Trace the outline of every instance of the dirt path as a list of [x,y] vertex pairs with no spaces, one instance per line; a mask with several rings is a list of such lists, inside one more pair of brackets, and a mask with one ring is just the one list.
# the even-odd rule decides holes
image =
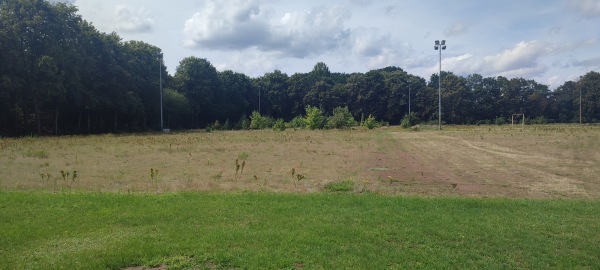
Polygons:
[[376,173],[379,178],[392,178],[388,186],[401,192],[434,195],[489,196],[544,198],[567,197],[572,198],[598,198],[598,185],[596,179],[599,174],[597,157],[585,162],[572,158],[555,155],[542,151],[551,141],[541,142],[538,147],[529,147],[525,142],[521,144],[510,143],[506,141],[519,141],[519,139],[503,138],[499,135],[482,137],[472,136],[455,136],[451,133],[429,132],[393,132],[391,137],[396,141],[389,151],[382,152],[377,159],[371,161],[374,166],[390,169]]

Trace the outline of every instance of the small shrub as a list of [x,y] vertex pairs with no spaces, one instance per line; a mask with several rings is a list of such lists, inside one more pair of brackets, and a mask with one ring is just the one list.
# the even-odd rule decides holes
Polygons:
[[306,127],[312,130],[317,129],[321,129],[323,128],[325,124],[325,120],[326,120],[321,109],[309,105],[309,106],[306,107],[306,115],[304,119],[304,120]]
[[285,131],[287,127],[285,121],[282,119],[278,119],[273,126],[273,130],[278,131]]
[[250,120],[245,116],[247,115],[242,115],[236,124],[235,123],[234,129],[239,130],[244,130],[249,129],[250,125]]
[[331,129],[335,128],[336,129],[351,127],[356,125],[356,122],[353,117],[347,106],[345,107],[338,107],[334,108],[333,113],[333,115],[327,119],[327,122],[326,127]]
[[34,151],[30,150],[23,155],[26,157],[30,157],[34,158],[45,159],[49,158],[49,155],[47,151],[43,150],[38,150]]
[[231,124],[228,118],[227,118],[223,125],[223,130],[231,130],[233,129]]
[[548,122],[548,121],[545,117],[541,116],[538,117],[530,120],[529,119],[529,124],[535,124],[540,125],[547,124]]
[[295,129],[301,129],[305,127],[305,125],[304,118],[300,116],[295,116],[290,122],[290,126]]
[[246,152],[241,152],[238,156],[239,159],[242,160],[246,160],[249,156],[250,155]]
[[497,125],[504,125],[506,123],[506,119],[503,117],[497,117],[494,122]]
[[249,128],[251,129],[255,129],[255,130],[271,128],[273,126],[273,122],[274,122],[272,118],[266,116],[262,116],[259,112],[255,111],[251,114],[250,120],[250,124]]
[[345,181],[340,181],[327,183],[324,187],[325,190],[331,192],[346,192],[353,191],[355,185],[354,181],[350,180],[343,180]]
[[368,129],[372,129],[378,126],[379,124],[376,120],[374,116],[373,115],[369,115],[363,122],[362,125],[368,128]]
[[217,131],[222,129],[222,127],[221,123],[217,120],[215,120],[215,122],[211,125],[211,129]]
[[420,122],[418,118],[414,112],[411,112],[411,113],[404,116],[401,122],[401,127],[406,129],[418,124]]

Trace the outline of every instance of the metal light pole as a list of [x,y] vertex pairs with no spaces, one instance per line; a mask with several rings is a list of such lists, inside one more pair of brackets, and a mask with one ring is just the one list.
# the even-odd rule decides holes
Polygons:
[[435,50],[439,50],[439,66],[438,87],[438,97],[439,95],[438,106],[439,110],[438,115],[439,119],[438,120],[439,130],[441,130],[441,113],[442,115],[441,108],[441,52],[446,49],[445,40],[440,41],[436,39],[435,43],[435,47],[434,45]]
[[580,85],[579,88],[579,111],[580,121],[580,125],[582,125],[582,89]]
[[162,77],[162,62],[163,56],[161,52],[159,55],[159,75],[160,95],[160,120],[161,132],[165,131],[164,130],[164,129],[163,122],[164,124],[163,117],[163,96]]
[[262,86],[259,86],[259,99],[258,101],[259,105],[258,103],[259,107],[259,114],[261,114],[261,92]]
[[409,107],[409,116],[411,113],[411,83],[409,80],[409,105],[408,103]]

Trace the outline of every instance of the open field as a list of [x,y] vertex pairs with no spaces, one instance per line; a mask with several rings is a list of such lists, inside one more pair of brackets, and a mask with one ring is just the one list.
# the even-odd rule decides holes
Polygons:
[[372,130],[289,131],[197,132],[162,134],[0,139],[0,269],[259,269],[419,269],[533,269],[598,268],[600,249],[600,176],[600,126],[550,125],[518,127],[502,126],[446,127],[442,132],[426,126],[415,132],[394,127]]
[[[335,130],[323,131],[289,130],[282,132],[271,131],[195,132],[164,134],[122,135],[0,139],[0,190],[19,190],[129,192],[226,191],[254,191],[308,193],[330,190],[436,196],[510,197],[515,198],[566,198],[599,199],[600,193],[600,126],[554,125],[519,127],[503,126],[448,126],[441,132],[429,127],[422,127],[420,131],[409,131],[394,127],[371,130]],[[236,173],[236,158],[239,166]]]
[[585,200],[533,200],[525,199],[433,198],[363,194],[220,193],[137,194],[91,193],[0,192],[0,269],[130,269],[180,269],[570,269],[598,269],[600,249],[600,202]]

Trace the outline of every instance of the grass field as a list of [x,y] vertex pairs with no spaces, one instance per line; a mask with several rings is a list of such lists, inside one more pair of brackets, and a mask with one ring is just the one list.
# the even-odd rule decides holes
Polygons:
[[600,201],[565,200],[557,201],[512,199],[428,198],[363,194],[188,193],[180,194],[127,194],[104,193],[68,194],[5,192],[0,194],[0,269],[136,269],[153,268],[192,269],[407,269],[421,268],[436,269],[594,269],[599,268],[600,240]]
[[529,269],[600,268],[600,238],[600,126],[547,125],[522,127],[500,126],[447,126],[442,132],[426,126],[416,131],[397,128],[315,131],[306,130],[152,134],[0,139],[0,269],[320,269],[443,268]]
[[165,134],[123,135],[0,139],[0,190],[39,190],[52,191],[71,190],[105,192],[245,191],[306,193],[320,192],[340,183],[355,192],[372,192],[380,194],[407,194],[412,195],[535,198],[567,198],[600,199],[600,126],[549,125],[520,127],[498,126],[446,127],[444,131],[425,128],[417,132],[394,127],[371,130],[337,130],[323,131],[289,130],[282,132],[271,131],[197,132]]

